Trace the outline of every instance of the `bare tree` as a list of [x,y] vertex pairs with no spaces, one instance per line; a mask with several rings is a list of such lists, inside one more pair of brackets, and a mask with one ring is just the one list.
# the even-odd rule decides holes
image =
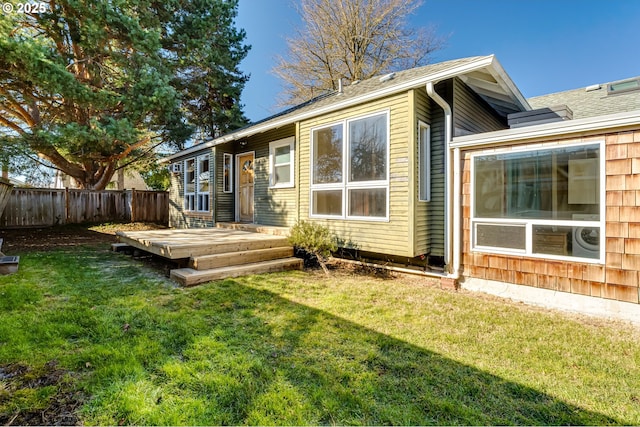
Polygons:
[[444,39],[436,35],[433,27],[413,28],[408,26],[407,18],[421,6],[421,0],[302,0],[297,7],[303,22],[303,27],[296,30],[294,36],[287,39],[288,56],[279,58],[273,72],[284,81],[283,105],[294,105],[308,100],[322,93],[338,89],[338,80],[342,78],[347,83],[388,72],[411,68],[427,64],[433,52],[443,47]]

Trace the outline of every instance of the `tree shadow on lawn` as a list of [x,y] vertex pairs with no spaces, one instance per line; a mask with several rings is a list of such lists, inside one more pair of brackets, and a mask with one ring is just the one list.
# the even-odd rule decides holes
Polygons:
[[321,424],[372,425],[508,425],[586,425],[619,424],[618,420],[571,405],[539,391],[498,377],[310,307],[294,303],[268,291],[258,290],[242,284],[242,280],[228,280],[185,291],[184,295],[192,309],[192,325],[199,330],[186,332],[184,325],[173,324],[170,313],[186,301],[169,300],[161,307],[155,307],[153,320],[141,312],[134,316],[129,339],[144,329],[145,322],[160,322],[168,335],[187,333],[188,339],[179,353],[169,354],[168,349],[148,337],[141,342],[123,340],[115,345],[133,346],[126,352],[135,358],[146,339],[153,351],[167,355],[146,366],[151,375],[111,378],[114,386],[98,396],[90,412],[112,411],[105,419],[98,415],[94,422],[136,424],[236,424],[283,425]]
[[[80,419],[92,424],[202,425],[244,424],[277,425],[326,424],[551,425],[586,425],[619,424],[616,419],[571,405],[534,389],[501,378],[314,308],[289,301],[275,293],[250,287],[251,281],[283,281],[282,277],[265,275],[246,279],[220,281],[190,289],[174,288],[142,265],[113,254],[84,251],[71,258],[59,252],[33,255],[14,278],[0,281],[0,364],[22,361],[36,367],[54,360],[69,373],[67,386],[55,385],[46,392],[63,395],[68,387],[92,398],[85,400]],[[35,279],[47,274],[52,281]],[[3,414],[10,420],[14,412]]]

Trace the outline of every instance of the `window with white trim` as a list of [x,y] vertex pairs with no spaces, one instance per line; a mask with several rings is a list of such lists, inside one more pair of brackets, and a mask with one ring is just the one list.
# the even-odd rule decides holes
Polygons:
[[294,186],[294,161],[295,155],[294,138],[290,137],[282,140],[274,141],[269,144],[269,186],[272,188],[289,188]]
[[185,171],[184,176],[185,183],[184,184],[185,191],[184,192],[184,207],[185,211],[196,211],[196,200],[195,196],[196,190],[196,159],[192,158],[185,161],[184,170]]
[[427,123],[419,122],[419,158],[418,162],[419,178],[419,201],[423,201],[427,202],[430,201],[431,195],[431,169],[430,165],[431,159],[430,134],[430,127]]
[[209,155],[203,155],[195,158],[185,160],[184,168],[185,172],[184,177],[185,182],[184,185],[185,190],[184,195],[184,211],[207,212],[210,210],[210,168]]
[[311,155],[311,192],[310,215],[314,217],[383,220],[388,220],[389,186],[389,116],[388,111],[349,120],[312,130]]
[[601,143],[578,145],[474,155],[472,159],[471,210],[472,249],[481,251],[518,254],[536,257],[558,259],[573,259],[580,258],[594,262],[602,262],[604,257],[604,184]]
[[228,153],[223,153],[223,193],[233,193],[233,155]]

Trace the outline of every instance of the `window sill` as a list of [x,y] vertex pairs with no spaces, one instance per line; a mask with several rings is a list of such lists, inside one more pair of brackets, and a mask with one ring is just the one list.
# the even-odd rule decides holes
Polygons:
[[288,189],[295,188],[295,184],[280,184],[278,185],[270,186],[267,188],[272,189]]
[[212,218],[212,213],[209,211],[185,211],[184,214],[187,217],[191,218],[208,219]]
[[479,248],[475,247],[469,252],[474,253],[478,253],[518,258],[520,259],[529,258],[550,261],[558,261],[574,263],[605,265],[604,261],[600,259],[590,258],[583,258],[577,257],[546,254],[539,254],[505,250]]
[[363,222],[368,222],[379,223],[384,222],[389,223],[391,219],[384,217],[350,217],[338,216],[322,215],[318,215],[310,214],[308,218],[312,219],[333,220],[354,222],[358,221]]

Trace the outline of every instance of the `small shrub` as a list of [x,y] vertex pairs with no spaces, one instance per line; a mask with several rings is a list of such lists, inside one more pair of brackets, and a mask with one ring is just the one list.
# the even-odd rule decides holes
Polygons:
[[291,229],[289,239],[290,244],[305,251],[315,257],[325,273],[325,274],[330,275],[325,263],[332,251],[337,251],[337,239],[326,226],[315,223],[304,221],[298,221]]

